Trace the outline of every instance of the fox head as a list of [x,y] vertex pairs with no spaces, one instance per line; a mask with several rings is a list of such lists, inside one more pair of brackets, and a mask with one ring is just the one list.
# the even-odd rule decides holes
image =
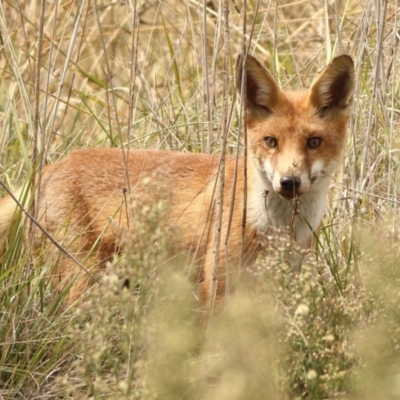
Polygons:
[[249,55],[245,58],[240,54],[236,63],[236,85],[240,100],[245,102],[248,139],[248,151],[256,169],[266,185],[287,200],[304,195],[313,187],[317,187],[321,182],[327,182],[340,164],[346,141],[346,126],[352,112],[355,81],[353,60],[345,54],[334,58],[328,66],[316,77],[309,90],[289,91],[281,89],[269,72],[253,57]]

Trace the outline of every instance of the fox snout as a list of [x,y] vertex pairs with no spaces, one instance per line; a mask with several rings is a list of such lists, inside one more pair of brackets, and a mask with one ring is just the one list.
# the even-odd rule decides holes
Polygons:
[[282,198],[286,200],[291,200],[294,198],[298,198],[304,195],[318,178],[321,167],[321,163],[314,163],[314,168],[309,168],[305,159],[301,157],[289,164],[284,159],[294,159],[291,156],[283,155],[283,157],[277,157],[274,164],[266,160],[263,164],[262,163],[265,175],[269,180],[272,185],[274,191]]
[[291,176],[283,176],[280,180],[280,189],[279,194],[285,198],[290,200],[299,195],[299,190],[301,186],[301,178],[297,176],[289,175]]

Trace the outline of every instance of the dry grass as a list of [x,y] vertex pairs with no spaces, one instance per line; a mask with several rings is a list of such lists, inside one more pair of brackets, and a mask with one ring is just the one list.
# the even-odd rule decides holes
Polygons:
[[[245,45],[273,72],[283,87],[304,87],[333,56],[344,52],[354,57],[358,78],[347,153],[343,170],[336,176],[315,259],[311,258],[298,274],[287,268],[288,243],[277,241],[268,257],[261,258],[255,267],[243,273],[243,285],[221,317],[210,322],[206,329],[202,327],[193,288],[180,267],[182,260],[171,261],[173,239],[156,229],[160,210],[156,203],[143,218],[143,237],[159,246],[137,253],[134,243],[127,243],[127,252],[115,260],[105,285],[95,286],[82,306],[60,310],[62,297],[51,296],[45,274],[50,262],[45,250],[33,259],[18,230],[10,240],[0,271],[0,398],[189,399],[400,399],[399,316],[400,275],[399,266],[400,143],[399,136],[399,16],[397,2],[362,0],[317,1],[189,1],[166,0],[95,2],[4,0],[0,5],[0,178],[11,190],[41,174],[44,165],[58,160],[77,148],[92,147],[162,148],[196,152],[233,153],[243,150],[243,137],[239,127],[231,79],[234,59]],[[141,295],[132,288],[121,293],[112,286],[128,273],[139,280]],[[227,133],[226,145],[220,141],[221,133]],[[229,19],[225,20],[224,6],[229,8]]]

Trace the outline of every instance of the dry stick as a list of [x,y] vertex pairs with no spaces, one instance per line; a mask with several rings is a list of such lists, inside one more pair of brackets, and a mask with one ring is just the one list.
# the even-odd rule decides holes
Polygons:
[[[248,147],[247,124],[247,96],[246,94],[244,103],[245,104],[241,105],[241,110],[244,110],[243,117],[244,125],[243,123],[244,143],[244,171],[243,206],[242,232],[241,243],[241,255],[244,251],[245,237],[245,233],[247,217],[247,211],[248,179],[247,169],[248,157]],[[255,28],[256,19],[259,7],[259,0],[257,0],[254,15],[253,21],[249,37],[249,39],[246,56],[250,49],[251,41]],[[243,93],[247,94],[247,83],[246,72],[244,72],[244,76],[242,76],[241,96],[243,96]],[[245,70],[244,65],[245,60],[243,59],[242,73]]]
[[326,53],[326,57],[329,61],[332,57],[332,50],[330,38],[330,33],[329,12],[329,5],[327,0],[325,0],[324,3],[324,21],[326,40],[325,39]]
[[[130,75],[129,98],[128,121],[128,127],[127,156],[125,166],[125,185],[127,189],[124,193],[125,201],[127,224],[128,230],[130,225],[130,214],[134,212],[133,202],[129,177],[129,164],[128,166],[130,144],[133,127],[134,113],[135,87],[135,83],[137,75],[137,61],[139,37],[139,13],[136,0],[134,0],[131,5],[133,16],[131,39],[131,58]],[[126,191],[128,194],[131,206],[130,209],[130,213],[127,207],[128,201],[126,195]],[[121,142],[122,144],[122,137]]]
[[63,254],[69,258],[77,265],[97,283],[101,282],[88,270],[70,253],[45,229],[24,207],[14,195],[11,191],[1,179],[0,184],[3,188],[14,201],[18,207],[28,218],[35,226],[39,228],[42,232]]
[[[109,64],[107,55],[106,46],[104,40],[103,32],[100,21],[98,9],[97,0],[95,0],[94,3],[95,7],[94,7],[97,25],[98,25],[100,41],[102,48],[104,56],[107,78],[107,81],[110,85],[110,90],[107,89],[107,91],[110,91],[115,114],[115,118],[117,125],[118,132],[120,136],[122,150],[123,148],[122,133],[121,126],[118,115],[117,105],[114,93],[112,81],[111,76],[111,70]],[[126,165],[126,156],[124,151],[123,153],[124,161]],[[110,133],[111,135],[111,130]]]
[[[357,162],[358,158],[357,147],[354,143],[357,143],[357,132],[359,131],[362,124],[361,112],[357,113],[356,106],[358,110],[361,108],[360,103],[361,95],[362,79],[357,79],[356,82],[354,95],[355,111],[350,121],[348,131],[349,129],[352,144],[348,158],[348,165],[347,169],[349,172],[350,178],[346,190],[346,194],[350,190],[349,186],[355,188],[359,186],[358,173],[358,167]],[[370,8],[367,3],[364,8],[362,19],[356,31],[358,38],[353,38],[352,43],[363,43],[367,41],[369,23],[367,20],[366,13]],[[354,53],[355,57],[355,60],[362,60],[364,57],[364,53],[365,49],[363,45],[357,47],[353,44],[350,49],[350,53]],[[363,126],[361,131],[364,131]]]
[[[25,50],[27,55],[31,54],[30,49],[29,47],[31,42],[27,32],[25,26],[26,25],[24,15],[20,1],[17,1],[17,3],[14,9],[16,10],[18,15],[20,16],[21,22],[21,26],[26,46],[26,50]],[[27,57],[27,61],[29,65],[29,70],[33,72],[33,69],[31,63],[31,57]],[[4,45],[3,40],[1,44],[3,48]]]
[[[45,145],[45,128],[46,120],[48,105],[48,97],[50,82],[50,78],[52,74],[52,66],[51,66],[53,59],[53,52],[55,40],[55,35],[57,23],[58,10],[58,6],[59,2],[56,0],[55,7],[53,14],[53,18],[52,35],[50,40],[48,62],[48,66],[47,70],[48,70],[46,82],[46,86],[44,91],[45,95],[44,97],[43,112],[42,135],[42,151],[43,153],[41,159],[41,167],[42,167],[44,160],[46,160],[47,148]],[[41,180],[41,176],[42,168],[38,169],[40,174],[39,180]],[[39,199],[40,184],[38,186],[38,197]],[[52,136],[49,134],[49,143]]]
[[[85,43],[84,39],[84,35],[86,30],[86,24],[88,19],[89,9],[89,5],[86,9],[86,12],[83,24],[82,31],[76,57],[76,60],[71,61],[74,66],[70,84],[69,85],[67,99],[63,102],[65,103],[65,107],[63,111],[63,115],[60,117],[58,126],[55,130],[50,132],[58,132],[59,130],[65,115],[66,115],[71,105],[69,102],[74,85],[75,75],[76,77],[76,71],[80,71],[82,73],[78,65],[78,63],[82,49],[84,43]],[[74,36],[70,39],[75,42],[75,37],[76,39],[78,31],[74,29]],[[46,99],[48,95],[48,90],[46,90]],[[49,144],[51,140],[51,135],[49,135]]]
[[131,38],[131,60],[130,77],[129,98],[128,121],[128,151],[129,149],[129,144],[131,141],[133,126],[134,115],[135,85],[137,74],[138,46],[139,48],[139,12],[136,0],[131,4],[133,15],[133,20]]
[[[204,0],[202,4],[198,1],[198,13],[202,16],[201,22],[201,27],[200,31],[202,42],[202,47],[203,83],[203,105],[202,110],[206,109],[207,127],[207,138],[205,138],[203,129],[202,132],[201,145],[203,152],[210,153],[211,151],[213,128],[212,120],[214,112],[215,82],[215,72],[217,55],[218,51],[217,47],[212,47],[217,49],[216,54],[213,54],[213,62],[209,73],[208,52],[207,10],[207,1]],[[215,194],[217,181],[211,173],[214,160],[212,160],[208,173],[211,178],[207,182],[204,188],[193,197],[192,201],[203,193],[203,199],[201,203],[201,211],[205,205],[206,188],[213,181],[211,197],[212,201],[208,207],[206,220],[200,234],[200,237],[195,248],[193,255],[193,260],[196,260],[201,245],[204,240],[208,242],[212,228],[212,219],[214,214],[215,204]],[[215,37],[213,43],[220,43],[220,30],[219,25],[217,22]],[[200,221],[200,213],[195,225],[194,232],[198,232]],[[214,89],[212,92],[210,91],[211,85]],[[210,84],[210,75],[213,85]],[[204,119],[204,110],[202,116]]]
[[221,132],[221,153],[217,179],[218,183],[217,203],[215,227],[214,250],[213,249],[214,257],[212,283],[212,291],[211,312],[215,302],[217,286],[217,275],[220,258],[220,249],[222,222],[224,189],[225,183],[225,166],[226,146],[229,126],[228,122],[229,102],[229,84],[230,80],[229,75],[229,22],[229,9],[228,0],[223,0],[224,22],[224,57],[223,80],[223,110]]
[[[122,132],[120,122],[118,116],[118,111],[112,83],[111,74],[111,70],[109,65],[103,33],[100,21],[97,3],[97,0],[95,0],[94,5],[96,20],[100,34],[100,41],[103,49],[104,59],[105,59],[107,78],[108,76],[107,82],[110,86],[111,97],[114,109],[115,117],[116,122],[122,150],[122,155],[125,168],[125,181],[128,187],[127,188],[129,193],[131,192],[129,176],[128,165],[128,157],[129,153],[124,151],[124,146],[122,138]],[[111,117],[109,118],[110,124],[110,136],[111,134]]]
[[[219,58],[220,60],[220,55],[219,48],[215,46],[212,59],[212,63],[210,73],[208,74],[212,76],[212,84],[210,98],[209,102],[211,107],[211,119],[214,115],[214,107],[216,103],[216,85],[217,65]],[[221,29],[223,17],[220,11],[221,4],[220,4],[214,39],[214,43],[221,43]],[[211,7],[207,8],[210,9]]]
[[[41,0],[40,16],[38,37],[37,44],[37,53],[35,71],[34,96],[34,123],[33,148],[33,152],[32,156],[33,160],[32,164],[35,166],[38,161],[38,155],[39,151],[38,144],[38,138],[40,131],[40,117],[39,113],[40,91],[40,86],[41,56],[43,44],[43,33],[45,10],[45,0]],[[32,215],[36,218],[37,211],[35,205],[37,199],[34,197],[31,205],[32,209]],[[31,191],[34,191],[35,179],[33,178],[31,183],[32,183]],[[32,235],[33,224],[31,224],[30,229],[30,234]]]
[[[202,35],[203,61],[203,69],[205,72],[204,86],[206,94],[206,103],[207,117],[207,121],[210,122],[212,117],[212,110],[213,102],[210,98],[210,86],[208,72],[208,62],[207,51],[208,47],[207,34],[207,0],[203,0],[203,12],[202,14],[203,18],[202,22],[203,28],[201,31]],[[206,153],[210,153],[211,149],[212,137],[213,130],[211,124],[208,124],[208,133],[206,149]],[[204,134],[203,137],[203,142],[202,144],[204,149]]]
[[293,199],[291,201],[291,211],[292,211],[290,227],[291,237],[292,241],[295,241],[296,243],[296,237],[295,224],[297,215],[299,215],[299,199],[297,195],[295,195]]
[[336,35],[338,43],[339,50],[339,54],[343,54],[344,52],[344,48],[341,35],[341,29],[342,25],[339,18],[339,2],[337,1],[335,1],[335,9],[334,16],[333,20],[334,20],[336,31]]
[[[240,93],[241,100],[239,110],[239,119],[238,123],[239,131],[236,149],[236,154],[233,183],[231,194],[231,199],[227,230],[225,240],[226,273],[227,277],[227,281],[226,288],[229,289],[228,280],[229,257],[228,252],[228,246],[236,194],[236,189],[239,166],[240,140],[240,131],[242,126],[242,122],[246,120],[246,96],[242,95],[246,93],[247,87],[246,72],[244,66],[250,47],[254,31],[256,19],[254,16],[248,42],[246,40],[247,35],[245,35],[247,28],[246,22],[247,20],[247,1],[245,0],[243,6],[243,29],[242,64],[241,68],[242,74]],[[243,210],[240,252],[240,261],[239,268],[242,267],[241,263],[242,257],[244,253],[245,233],[247,213],[247,136],[246,121],[244,124],[244,158],[243,173],[244,177],[243,196]],[[254,15],[256,17],[260,3],[257,0]]]
[[275,4],[274,21],[274,28],[273,47],[273,55],[272,72],[274,76],[276,76],[277,68],[276,62],[277,52],[278,32],[277,33],[278,17],[278,4],[279,0],[275,0]]
[[[233,179],[231,191],[231,200],[229,204],[229,212],[227,218],[227,228],[225,237],[224,242],[225,266],[226,283],[225,284],[225,298],[227,301],[228,297],[230,284],[229,283],[229,239],[230,231],[232,223],[235,200],[237,179],[238,174],[239,148],[239,138],[238,136],[237,152],[235,160],[235,166]],[[229,116],[227,119],[227,134],[233,117],[234,107],[230,107]]]
[[[398,2],[396,2],[394,13],[394,26],[393,31],[394,35],[394,42],[392,47],[393,51],[391,62],[388,69],[387,78],[389,80],[390,72],[394,63],[397,58],[397,48],[400,38],[398,32],[396,32],[398,12]],[[396,99],[397,88],[395,87],[398,85],[392,85],[391,98],[391,103],[392,105],[390,115],[390,127],[389,148],[392,149],[393,147],[393,134],[395,131],[394,127],[395,121],[395,115],[394,106]],[[395,165],[393,162],[392,157],[389,157],[388,171],[395,173]],[[397,222],[396,223],[394,217],[392,226],[394,232],[398,232],[399,230]],[[397,82],[396,76],[397,68],[393,68],[393,77],[392,81]],[[390,185],[387,185],[387,195],[389,198],[391,194],[390,189]],[[397,212],[397,208],[395,206],[394,215],[398,215]],[[399,193],[399,190],[394,190],[393,193]]]
[[[376,64],[374,76],[374,82],[373,93],[370,105],[369,115],[365,141],[365,150],[363,160],[361,164],[361,171],[360,175],[362,180],[361,190],[365,190],[365,186],[368,181],[370,161],[369,158],[369,150],[370,134],[373,117],[374,104],[377,95],[378,89],[380,69],[380,63],[382,59],[383,42],[384,36],[386,9],[387,11],[387,1],[383,0],[384,5],[379,23],[380,23],[380,29],[378,33],[378,37],[377,44],[378,48],[376,60]],[[364,176],[366,167],[367,169],[367,176]]]
[[[32,196],[33,201],[32,208],[32,215],[36,220],[38,217],[38,207],[35,206],[39,203],[41,186],[43,167],[45,159],[46,150],[45,145],[45,121],[40,125],[39,114],[39,93],[41,92],[40,87],[40,69],[36,68],[35,83],[34,87],[35,95],[35,119],[34,123],[35,133],[34,138],[35,142],[34,149],[36,149],[36,154],[33,162],[38,163],[37,183],[35,196]],[[38,52],[37,62],[36,66],[40,68],[40,58],[43,40],[43,33],[45,6],[42,3],[39,31]],[[47,112],[47,97],[50,79],[50,72],[47,76],[44,104],[44,109],[43,114],[45,120]],[[70,51],[72,49],[72,44],[76,35],[77,35],[81,12],[80,11],[78,20],[74,28],[74,33],[71,39]],[[37,161],[39,149],[38,148],[37,137],[39,133],[39,127],[41,132],[40,155],[40,159]],[[56,1],[56,7],[54,16],[53,31],[55,31],[58,3]],[[53,46],[50,46],[49,65],[48,71],[52,70],[50,66],[52,59],[52,54]],[[32,244],[33,236],[31,233],[30,248]],[[30,225],[30,229],[33,229],[33,224],[31,220]],[[69,59],[68,58],[65,65],[69,65]],[[50,40],[54,43],[54,37]],[[66,107],[65,112],[66,114],[67,109]]]
[[[36,180],[35,171],[39,162],[38,171],[39,169],[38,180],[38,187],[40,187],[42,163],[38,158],[39,152],[42,153],[43,148],[39,149],[38,138],[40,131],[40,117],[39,113],[40,91],[40,86],[41,56],[43,44],[43,33],[45,10],[45,0],[41,0],[39,27],[37,45],[37,53],[35,70],[34,93],[34,121],[33,126],[34,130],[33,139],[32,167],[34,172],[29,181],[29,190],[32,194],[31,201],[29,205],[32,216],[36,219],[38,214],[39,190],[35,191]],[[31,219],[28,228],[29,238],[28,255],[28,265],[31,265],[31,260],[34,237],[34,223]]]
[[[297,215],[299,215],[299,199],[296,193],[296,191],[294,187],[293,188],[293,197],[291,201],[291,210],[292,214],[291,217],[290,230],[291,240],[295,241],[296,243],[296,235],[295,224]],[[293,162],[293,168],[297,168],[298,164],[294,161]],[[294,179],[293,173],[292,169],[292,179]]]
[[59,80],[58,90],[57,92],[55,104],[53,109],[53,113],[49,124],[49,128],[50,132],[54,132],[53,131],[54,124],[58,109],[58,105],[61,100],[61,92],[63,88],[65,81],[67,73],[69,70],[70,60],[72,55],[72,51],[74,46],[75,40],[74,40],[77,35],[80,21],[82,14],[86,1],[82,0],[81,6],[77,15],[75,23],[74,28],[70,42],[66,56],[66,61],[65,59],[64,67]]

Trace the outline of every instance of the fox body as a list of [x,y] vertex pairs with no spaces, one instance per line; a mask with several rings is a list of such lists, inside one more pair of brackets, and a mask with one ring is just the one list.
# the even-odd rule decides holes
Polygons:
[[[255,58],[239,56],[236,65],[236,84],[239,97],[245,108],[248,140],[247,166],[243,156],[227,157],[225,161],[220,253],[215,267],[214,245],[217,226],[215,199],[215,186],[220,167],[220,158],[212,155],[151,150],[92,149],[75,151],[64,159],[46,168],[42,177],[37,214],[38,222],[70,253],[90,270],[99,270],[119,247],[120,237],[110,222],[110,217],[135,235],[134,215],[125,210],[130,198],[135,198],[139,208],[157,200],[157,187],[162,187],[168,198],[169,204],[163,225],[167,229],[175,225],[179,228],[181,248],[196,255],[197,262],[201,265],[200,290],[204,303],[209,304],[214,295],[217,303],[222,300],[227,289],[227,271],[234,273],[240,264],[247,263],[256,255],[263,237],[275,229],[287,230],[292,225],[294,239],[304,248],[309,248],[322,220],[331,177],[340,164],[346,141],[346,126],[352,111],[354,84],[354,67],[350,57],[344,55],[336,58],[318,75],[309,90],[293,91],[282,90],[271,76]],[[84,292],[91,278],[71,258],[61,255],[57,276],[64,285],[74,279],[69,298],[74,299]],[[0,232],[4,233],[11,224],[16,207],[14,200],[9,195],[0,201]],[[296,217],[293,225],[293,200],[297,203]],[[247,209],[243,209],[245,191]]]

